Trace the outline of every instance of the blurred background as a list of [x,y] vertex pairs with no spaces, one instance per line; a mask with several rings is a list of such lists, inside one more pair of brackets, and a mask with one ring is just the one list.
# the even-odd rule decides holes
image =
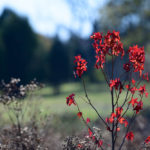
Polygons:
[[[65,121],[73,118],[72,115],[67,118],[65,114],[66,112],[71,112],[65,105],[65,97],[72,92],[75,92],[83,96],[84,94],[78,79],[74,79],[73,70],[73,61],[75,55],[80,54],[88,61],[88,71],[84,76],[89,85],[88,91],[97,107],[102,107],[101,111],[102,115],[106,115],[104,110],[107,110],[109,98],[107,91],[103,82],[104,80],[102,74],[94,69],[95,59],[94,52],[90,38],[93,32],[102,32],[105,34],[108,30],[113,31],[113,30],[120,31],[121,40],[124,44],[124,49],[128,50],[129,46],[137,45],[145,47],[146,55],[145,71],[150,73],[150,0],[71,0],[4,0],[0,0],[0,80],[4,79],[5,81],[9,81],[11,77],[20,78],[24,85],[34,78],[39,82],[49,85],[40,92],[43,101],[41,106],[41,101],[37,102],[38,107],[47,113],[59,113],[62,118],[61,122],[56,116],[54,121],[62,132],[68,124],[64,124],[64,127],[60,125]],[[87,115],[96,118],[86,105],[81,104],[81,108],[85,111]],[[122,64],[117,66],[116,70],[121,70]],[[75,124],[74,123],[73,119],[69,123]],[[109,70],[109,62],[107,66]]]
[[144,46],[146,50],[146,57],[149,57],[150,49],[150,45],[149,41],[150,37],[150,0],[117,0],[113,1],[109,0],[58,0],[54,1],[50,0],[31,0],[30,2],[25,0],[1,0],[0,3],[0,69],[1,67],[0,75],[0,79],[8,80],[12,77],[21,78],[22,82],[26,83],[35,78],[39,81],[56,87],[62,83],[74,81],[73,76],[73,60],[75,55],[82,54],[88,61],[88,72],[85,77],[90,81],[101,81],[103,80],[102,76],[93,71],[93,64],[95,63],[94,56],[95,55],[91,44],[90,36],[92,33],[97,31],[105,33],[109,30],[113,30],[120,31],[121,38],[124,45],[125,50],[134,44],[138,44],[140,46]]

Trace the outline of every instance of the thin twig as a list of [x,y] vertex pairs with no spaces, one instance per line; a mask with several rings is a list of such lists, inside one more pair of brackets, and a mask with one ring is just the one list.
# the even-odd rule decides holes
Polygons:
[[94,110],[98,116],[107,127],[109,126],[107,124],[98,112],[97,110],[91,102],[90,98],[88,96],[86,89],[84,80],[82,79],[84,89],[85,95],[85,96],[87,99],[89,103],[89,104]]

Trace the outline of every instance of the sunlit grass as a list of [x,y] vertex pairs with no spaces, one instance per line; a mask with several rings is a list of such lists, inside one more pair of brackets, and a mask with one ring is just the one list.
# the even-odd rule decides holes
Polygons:
[[[31,115],[35,113],[39,113],[41,115],[48,115],[46,116],[52,115],[60,117],[67,115],[72,115],[76,118],[77,118],[76,114],[77,110],[75,106],[70,106],[70,107],[66,105],[66,98],[69,94],[74,93],[76,94],[75,98],[85,118],[88,117],[92,118],[92,120],[96,120],[98,116],[97,115],[91,107],[87,104],[85,102],[83,99],[87,100],[86,99],[83,87],[80,83],[70,83],[66,84],[63,84],[60,89],[60,94],[58,95],[53,95],[53,90],[52,88],[47,86],[40,90],[36,92],[36,93],[22,101],[24,109],[26,113],[25,117],[25,121],[30,121]],[[102,83],[103,84],[91,84],[89,83],[86,85],[87,89],[88,95],[91,100],[91,101],[101,115],[101,116],[105,117],[111,113],[111,96],[109,90],[109,89],[106,84]],[[1,123],[3,122],[4,123],[9,122],[9,118],[6,109],[1,103],[0,107]],[[127,92],[123,92],[120,97],[120,104],[122,103],[124,98]],[[146,99],[145,101],[144,99],[144,106],[149,107],[150,105],[150,100]],[[128,115],[132,115],[132,111],[133,110],[129,111]],[[148,91],[150,91],[150,86],[147,86]]]

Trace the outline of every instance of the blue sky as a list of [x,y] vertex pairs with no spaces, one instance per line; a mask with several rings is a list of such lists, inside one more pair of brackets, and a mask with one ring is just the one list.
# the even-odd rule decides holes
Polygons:
[[[104,1],[102,0],[82,0],[83,1],[85,1],[87,5],[85,7],[81,6],[80,10],[79,15],[81,14],[81,17],[84,18],[83,20],[74,15],[73,8],[77,8],[78,11],[78,5],[71,7],[70,6],[67,0],[0,0],[0,15],[5,7],[10,8],[15,11],[19,15],[27,17],[31,26],[32,26],[33,30],[43,35],[51,37],[56,35],[57,33],[61,39],[67,40],[70,36],[70,32],[68,31],[71,31],[75,33],[80,34],[81,37],[85,38],[89,36],[92,32],[92,23],[98,16],[98,9],[104,5]],[[81,1],[81,0],[76,0],[77,1]]]

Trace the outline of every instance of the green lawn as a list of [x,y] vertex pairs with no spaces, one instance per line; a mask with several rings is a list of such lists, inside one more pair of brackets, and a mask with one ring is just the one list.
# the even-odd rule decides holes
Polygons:
[[[66,105],[66,98],[69,94],[74,93],[76,94],[75,99],[80,107],[80,108],[83,113],[83,115],[91,117],[92,117],[94,120],[97,116],[90,107],[89,105],[84,102],[83,98],[86,99],[85,96],[85,94],[82,85],[78,83],[68,83],[70,84],[65,84],[61,86],[61,94],[56,96],[53,96],[52,93],[52,88],[48,87],[41,90],[40,93],[41,97],[38,99],[36,99],[36,106],[37,106],[45,113],[55,114],[72,113],[76,113],[77,111],[76,107],[74,105],[70,106],[70,107]],[[105,116],[111,113],[111,96],[109,90],[109,89],[106,84],[86,84],[88,95],[91,100],[93,104],[97,109],[102,116]],[[120,97],[120,104],[121,104],[126,94],[126,92],[123,92]],[[145,99],[144,102],[145,106],[149,106],[150,102],[149,98],[147,99]],[[148,91],[150,91],[150,87],[149,85],[145,86],[147,87]]]
[[[79,83],[68,83],[62,85],[60,91],[62,92],[58,95],[53,95],[53,91],[51,87],[46,87],[37,92],[33,95],[27,99],[23,101],[24,109],[27,112],[25,117],[27,121],[28,120],[33,112],[39,113],[43,115],[48,115],[55,116],[56,118],[68,116],[76,118],[77,108],[73,105],[69,107],[69,106],[66,105],[66,98],[69,94],[74,93],[76,94],[75,98],[80,107],[80,108],[83,113],[84,117],[89,117],[93,119],[93,120],[97,119],[97,116],[95,112],[90,107],[90,106],[81,99],[86,97],[85,96],[83,88],[81,84]],[[90,84],[90,83],[86,85],[88,94],[93,104],[97,109],[100,114],[104,117],[105,117],[111,113],[111,99],[109,89],[106,84]],[[1,120],[3,120],[3,122],[7,122],[9,119],[8,120],[8,115],[5,110],[7,108],[4,108],[1,104],[0,106],[0,110]],[[145,104],[145,106],[150,106],[150,100],[148,99],[144,100]],[[125,98],[125,93],[124,91],[121,95],[121,99]],[[150,91],[150,86],[148,86],[148,91]],[[130,111],[129,116],[130,114],[133,111]],[[119,102],[122,103],[122,101]]]

